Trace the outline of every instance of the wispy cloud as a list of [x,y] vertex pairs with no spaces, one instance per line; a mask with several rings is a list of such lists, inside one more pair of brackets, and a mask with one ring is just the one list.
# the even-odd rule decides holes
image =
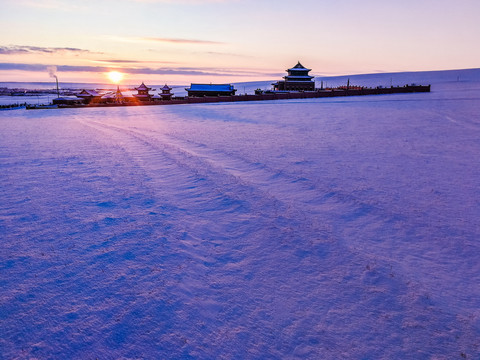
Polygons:
[[124,64],[128,64],[132,65],[139,64],[176,64],[176,62],[164,61],[159,61],[139,60],[117,59],[98,59],[94,60],[88,60],[94,63],[111,64],[117,64],[120,66]]
[[42,47],[34,46],[12,45],[7,46],[0,46],[0,54],[6,55],[19,54],[39,54],[37,53],[46,54],[55,54],[59,53],[62,54],[69,53],[74,55],[87,54],[101,54],[101,53],[83,49],[68,47]]
[[161,43],[170,43],[179,44],[200,45],[222,45],[226,44],[223,42],[208,40],[196,39],[176,38],[154,37],[126,37],[108,36],[108,38],[115,41],[126,42],[138,42]]
[[212,41],[208,40],[188,39],[171,38],[151,37],[145,37],[143,38],[137,38],[140,40],[154,42],[174,43],[189,44],[212,44],[221,45],[225,44],[224,42]]
[[50,65],[32,64],[11,63],[0,63],[0,71],[3,70],[19,70],[37,72],[43,72],[47,71],[47,67]]
[[[248,76],[253,74],[241,71],[229,70],[214,70],[206,68],[166,67],[157,68],[143,67],[141,68],[121,68],[120,71],[129,74],[162,75],[170,75],[211,76]],[[46,72],[50,65],[36,64],[12,63],[0,63],[0,71],[20,70],[24,71],[41,72]],[[112,67],[102,66],[83,66],[61,65],[56,67],[58,72],[86,72],[101,73],[111,71]]]
[[[216,56],[224,56],[242,58],[254,58],[254,56],[241,54],[236,53],[220,52],[209,51],[207,52],[203,52],[205,54]],[[198,53],[196,54],[200,53],[202,52],[196,52]]]

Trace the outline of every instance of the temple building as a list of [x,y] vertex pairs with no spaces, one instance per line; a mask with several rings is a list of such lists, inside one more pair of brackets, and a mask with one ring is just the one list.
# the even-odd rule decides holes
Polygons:
[[163,92],[159,93],[159,94],[162,100],[171,100],[171,99],[174,94],[170,92],[173,89],[166,84],[165,85],[165,86],[160,89]]
[[233,85],[229,84],[193,84],[192,82],[190,88],[184,88],[188,93],[189,97],[215,96],[231,96],[235,95],[236,90]]
[[315,78],[307,73],[312,70],[305,68],[299,61],[293,68],[287,69],[288,75],[283,77],[285,79],[272,84],[274,91],[315,91],[315,82],[311,79]]
[[138,93],[132,95],[137,99],[143,101],[150,101],[153,95],[148,93],[150,92],[149,91],[153,89],[148,87],[143,83],[142,81],[142,84],[138,87],[134,89],[137,90]]
[[103,95],[99,94],[96,90],[87,90],[85,89],[76,95],[79,98],[83,99],[83,103],[99,102],[102,96]]
[[69,106],[81,105],[85,104],[84,100],[83,99],[76,96],[62,96],[64,97],[59,97],[52,100],[52,104],[57,105],[71,105]]

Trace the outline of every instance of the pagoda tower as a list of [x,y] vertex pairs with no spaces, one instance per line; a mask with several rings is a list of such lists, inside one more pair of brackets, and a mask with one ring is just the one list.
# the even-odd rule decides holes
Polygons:
[[153,89],[148,87],[143,83],[142,81],[142,84],[138,87],[134,89],[137,90],[138,93],[132,95],[137,99],[143,101],[150,101],[153,95],[148,93],[150,92],[149,91]]
[[163,92],[158,94],[161,96],[162,100],[171,100],[171,99],[174,94],[172,93],[171,92],[172,88],[165,84],[166,85],[159,90],[163,90],[161,91]]
[[305,68],[299,61],[293,68],[287,69],[288,75],[283,77],[285,79],[272,84],[275,91],[315,91],[315,82],[311,80],[315,77],[308,75],[308,73],[312,70]]
[[122,104],[125,102],[124,97],[122,93],[119,88],[119,86],[117,86],[117,90],[115,94],[115,103]]

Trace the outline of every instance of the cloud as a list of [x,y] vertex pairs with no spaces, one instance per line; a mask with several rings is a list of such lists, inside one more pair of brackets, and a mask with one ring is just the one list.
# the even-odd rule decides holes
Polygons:
[[241,54],[235,53],[219,52],[210,51],[206,52],[196,52],[196,54],[200,53],[200,54],[202,53],[215,56],[224,56],[240,58],[254,58],[254,56]]
[[223,45],[226,43],[216,41],[196,39],[173,38],[155,37],[126,37],[108,36],[108,38],[115,41],[126,42],[139,42],[162,43],[187,44],[192,45]]
[[154,64],[152,63],[161,64],[174,64],[177,62],[163,61],[158,61],[140,60],[136,60],[116,59],[98,59],[94,60],[88,60],[95,63],[112,64]]
[[207,40],[189,39],[168,38],[152,37],[145,37],[143,38],[137,38],[140,40],[154,42],[174,43],[187,44],[209,44],[222,45],[226,43],[220,42]]
[[[174,67],[151,68],[147,67],[141,68],[116,68],[116,70],[128,74],[161,75],[179,75],[202,76],[248,76],[253,74],[242,71],[228,70],[217,71],[207,68],[196,68]],[[46,72],[51,65],[12,63],[0,63],[0,71],[18,70],[36,72]],[[112,68],[105,66],[83,66],[61,65],[60,66],[56,66],[57,74],[61,72],[87,72],[100,73],[112,71]]]
[[110,60],[106,59],[98,59],[96,60],[92,60],[93,62],[108,63],[128,64],[147,63],[148,61],[129,60],[114,59]]
[[0,71],[3,70],[19,70],[37,72],[43,72],[47,71],[47,65],[33,64],[10,63],[0,63]]
[[31,46],[13,45],[8,46],[0,46],[0,54],[6,55],[19,54],[39,54],[37,53],[46,54],[63,54],[68,53],[76,55],[83,54],[100,54],[97,52],[92,52],[88,50],[76,48],[68,47],[45,47]]

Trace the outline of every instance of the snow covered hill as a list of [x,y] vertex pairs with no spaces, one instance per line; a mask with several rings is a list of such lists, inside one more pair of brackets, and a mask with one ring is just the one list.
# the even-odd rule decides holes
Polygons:
[[480,162],[480,81],[473,70],[471,77],[451,77],[452,73],[431,73],[432,93],[258,102],[139,107],[4,111],[0,113],[0,359],[480,359],[480,225]]

